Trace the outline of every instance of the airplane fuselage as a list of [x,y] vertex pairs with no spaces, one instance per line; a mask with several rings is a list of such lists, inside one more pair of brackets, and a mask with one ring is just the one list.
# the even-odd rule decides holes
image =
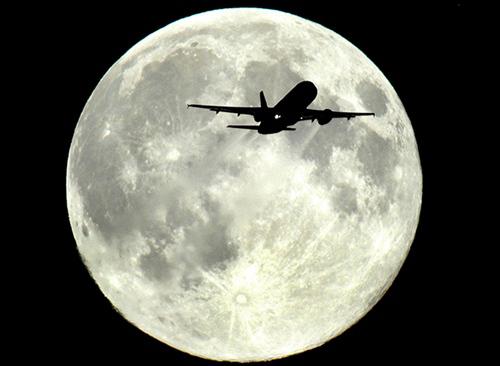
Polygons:
[[302,81],[295,86],[290,92],[273,107],[263,111],[263,115],[255,118],[256,121],[261,122],[257,131],[261,134],[270,134],[279,132],[285,129],[289,126],[293,125],[299,121],[302,114],[317,96],[317,88],[311,81]]

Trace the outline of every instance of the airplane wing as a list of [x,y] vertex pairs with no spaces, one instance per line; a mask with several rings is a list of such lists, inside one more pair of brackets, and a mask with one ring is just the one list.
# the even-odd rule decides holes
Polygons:
[[228,125],[225,127],[230,128],[245,129],[254,130],[258,130],[259,126],[251,125]]
[[357,116],[375,116],[375,114],[371,112],[351,112],[333,111],[328,109],[324,110],[320,110],[306,109],[300,118],[300,120],[316,120],[320,121],[325,119],[329,121],[333,118],[345,118],[350,119]]
[[[259,128],[259,126],[251,125],[229,125],[225,126],[228,128],[245,129],[254,130],[258,130]],[[293,128],[287,127],[282,129],[285,130],[290,131],[294,131],[297,129]]]
[[217,115],[219,112],[234,113],[238,115],[238,116],[242,114],[251,115],[255,116],[254,115],[261,111],[261,107],[241,107],[219,106],[209,105],[191,104],[187,104],[188,108],[190,107],[206,109],[213,111],[215,111]]

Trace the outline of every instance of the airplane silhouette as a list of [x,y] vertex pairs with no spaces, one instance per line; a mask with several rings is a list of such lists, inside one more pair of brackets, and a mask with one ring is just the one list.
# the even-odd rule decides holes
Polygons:
[[191,107],[207,109],[217,113],[221,112],[234,113],[238,115],[252,115],[255,121],[261,123],[258,125],[228,125],[227,128],[233,128],[255,130],[262,134],[272,134],[280,132],[284,130],[291,131],[296,129],[290,127],[299,121],[310,120],[312,124],[316,119],[320,125],[324,125],[330,122],[334,118],[345,118],[350,119],[357,116],[374,116],[374,113],[362,112],[349,112],[333,111],[329,109],[321,110],[315,110],[307,108],[317,96],[317,87],[310,81],[301,81],[273,107],[268,107],[263,91],[260,92],[260,107],[237,107],[194,104],[187,104],[188,108]]

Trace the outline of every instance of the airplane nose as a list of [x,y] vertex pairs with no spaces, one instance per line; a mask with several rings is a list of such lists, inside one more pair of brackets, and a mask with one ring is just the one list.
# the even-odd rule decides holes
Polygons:
[[307,81],[302,81],[300,84],[301,87],[307,94],[312,96],[313,98],[314,99],[317,95],[317,88],[313,82],[309,81],[305,80]]
[[311,91],[317,91],[317,89],[314,83],[306,80],[307,81],[303,81],[300,83],[304,89],[307,89]]

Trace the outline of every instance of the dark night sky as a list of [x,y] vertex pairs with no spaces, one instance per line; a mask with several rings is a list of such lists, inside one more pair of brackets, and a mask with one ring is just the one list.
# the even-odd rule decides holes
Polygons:
[[[80,260],[68,221],[65,197],[66,161],[73,131],[86,101],[102,76],[119,57],[142,38],[173,21],[198,12],[225,7],[252,6],[284,10],[321,24],[335,31],[362,50],[382,71],[397,91],[412,122],[419,147],[424,179],[424,193],[420,223],[412,249],[394,284],[378,304],[359,322],[339,337],[319,348],[274,362],[269,365],[299,365],[322,361],[356,364],[363,362],[402,364],[406,360],[426,362],[460,360],[472,354],[474,333],[465,298],[474,286],[472,279],[463,269],[463,260],[468,257],[466,244],[479,241],[470,234],[456,229],[467,225],[467,217],[459,214],[467,203],[456,198],[472,178],[470,174],[459,174],[473,159],[463,147],[464,129],[472,140],[475,132],[467,129],[467,123],[460,110],[469,103],[462,91],[469,81],[468,58],[475,43],[468,27],[476,17],[468,2],[449,2],[436,6],[423,6],[418,2],[396,6],[354,5],[319,5],[333,2],[253,1],[180,1],[174,6],[151,7],[144,2],[106,9],[85,4],[31,10],[32,25],[41,32],[33,48],[43,55],[44,74],[36,92],[49,100],[41,110],[41,122],[51,122],[44,127],[53,140],[44,150],[49,154],[50,167],[34,166],[33,175],[51,177],[44,180],[46,216],[50,224],[44,224],[44,250],[34,250],[33,259],[39,262],[35,279],[30,275],[31,296],[23,312],[27,324],[38,324],[32,331],[23,330],[14,338],[23,346],[17,354],[23,357],[33,355],[40,360],[109,360],[117,363],[134,361],[149,364],[156,361],[169,365],[213,365],[217,364],[176,351],[146,335],[123,319],[104,298]],[[477,362],[481,354],[473,354]]]

